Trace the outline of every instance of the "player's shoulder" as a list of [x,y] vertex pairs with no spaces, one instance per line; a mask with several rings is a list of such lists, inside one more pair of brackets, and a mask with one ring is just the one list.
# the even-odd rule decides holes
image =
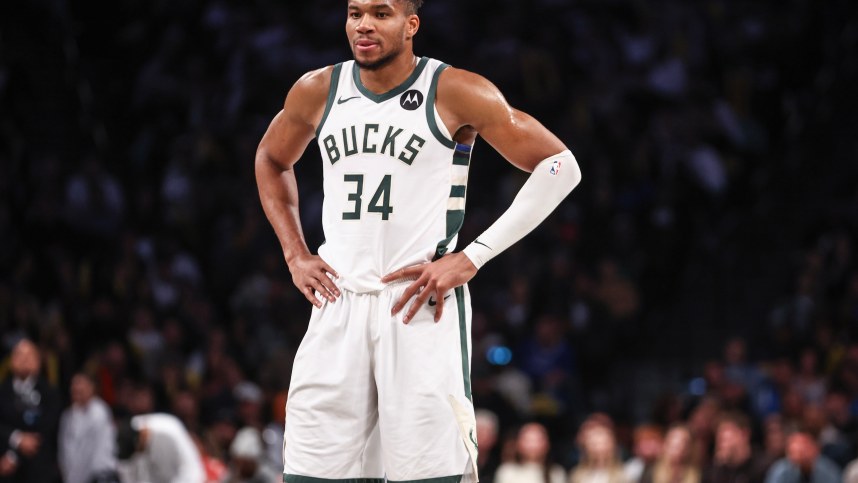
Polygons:
[[297,80],[290,89],[283,106],[286,113],[290,116],[311,123],[319,118],[326,103],[331,85],[334,66],[330,65],[306,73]]
[[449,66],[443,70],[439,77],[438,87],[453,91],[470,91],[484,89],[495,89],[494,85],[487,79],[483,76],[474,72],[464,69]]
[[468,70],[448,66],[439,77],[437,90],[438,102],[450,107],[454,111],[466,111],[481,108],[499,103],[505,103],[504,99],[498,88],[484,76]]
[[307,95],[316,96],[320,95],[326,97],[330,88],[332,73],[334,69],[334,65],[330,65],[307,72],[298,79],[292,87],[291,91],[302,95]]

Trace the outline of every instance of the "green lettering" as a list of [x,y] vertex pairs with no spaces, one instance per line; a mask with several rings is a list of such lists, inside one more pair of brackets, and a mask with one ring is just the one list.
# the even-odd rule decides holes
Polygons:
[[384,153],[388,146],[390,146],[390,151],[389,156],[394,157],[395,155],[395,139],[398,135],[402,133],[403,129],[397,129],[395,133],[393,132],[394,128],[392,125],[388,130],[383,142],[381,149],[381,154],[385,154]]
[[379,129],[379,124],[366,124],[365,127],[364,137],[363,144],[363,153],[377,153],[377,144],[368,145],[369,137],[369,133],[372,129],[376,134]]
[[340,159],[340,153],[337,147],[335,139],[333,135],[329,135],[323,139],[323,143],[325,147],[330,163],[333,164]]
[[348,194],[348,200],[354,203],[354,210],[350,212],[345,212],[341,215],[343,220],[359,220],[361,212],[361,198],[364,178],[362,174],[346,174],[343,181],[355,183],[355,192]]
[[355,126],[351,126],[352,149],[350,149],[347,137],[346,128],[342,128],[342,133],[344,144],[344,148],[345,156],[350,156],[358,153],[356,135],[356,131]]
[[[425,143],[425,140],[415,134],[414,133],[406,144],[404,150],[399,155],[398,159],[404,162],[410,166],[414,160]],[[411,154],[406,157],[406,150]],[[417,147],[413,146],[414,143],[416,143]]]

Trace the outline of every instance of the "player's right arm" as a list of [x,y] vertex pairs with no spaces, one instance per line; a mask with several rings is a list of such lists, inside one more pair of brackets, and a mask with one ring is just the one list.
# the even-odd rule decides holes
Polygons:
[[309,251],[301,227],[297,183],[293,168],[311,140],[315,137],[315,130],[322,118],[330,85],[332,67],[327,67],[307,74],[297,81],[287,95],[283,108],[272,120],[258,147],[255,160],[255,171],[260,199],[265,213],[280,242],[284,257],[296,286],[310,302],[321,308],[321,303],[314,295],[318,292],[332,303],[339,294],[339,290],[328,275],[336,277],[336,272],[323,260]]

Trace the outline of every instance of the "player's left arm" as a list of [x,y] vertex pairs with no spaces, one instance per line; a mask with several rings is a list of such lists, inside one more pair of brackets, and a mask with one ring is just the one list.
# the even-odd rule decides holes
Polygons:
[[[405,268],[384,277],[385,282],[408,277],[417,277],[393,308],[393,313],[399,312],[412,297],[417,297],[403,319],[407,323],[432,294],[440,302],[446,292],[469,281],[483,264],[522,238],[537,226],[550,214],[581,180],[581,173],[575,157],[557,137],[531,116],[510,106],[497,87],[481,76],[463,70],[448,68],[440,75],[436,106],[449,131],[454,133],[476,131],[506,159],[515,166],[531,174],[506,212],[472,243],[461,252],[451,254],[429,264]],[[444,303],[437,303],[435,321],[440,320]]]

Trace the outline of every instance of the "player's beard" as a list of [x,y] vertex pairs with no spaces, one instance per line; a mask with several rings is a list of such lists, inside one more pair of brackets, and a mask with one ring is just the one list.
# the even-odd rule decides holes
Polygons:
[[[404,51],[404,42],[402,42],[386,54],[371,62],[361,62],[353,50],[353,56],[359,68],[372,71],[380,69],[389,64],[399,55]],[[403,31],[400,35],[404,34],[404,28]]]
[[379,69],[387,65],[392,62],[401,51],[401,49],[391,52],[371,62],[363,62],[358,60],[357,56],[354,56],[356,64],[362,69],[374,71]]
[[357,56],[355,56],[355,62],[361,69],[368,70],[377,70],[392,62],[399,54],[399,50],[382,56],[375,60],[371,62],[362,62],[358,60]]

